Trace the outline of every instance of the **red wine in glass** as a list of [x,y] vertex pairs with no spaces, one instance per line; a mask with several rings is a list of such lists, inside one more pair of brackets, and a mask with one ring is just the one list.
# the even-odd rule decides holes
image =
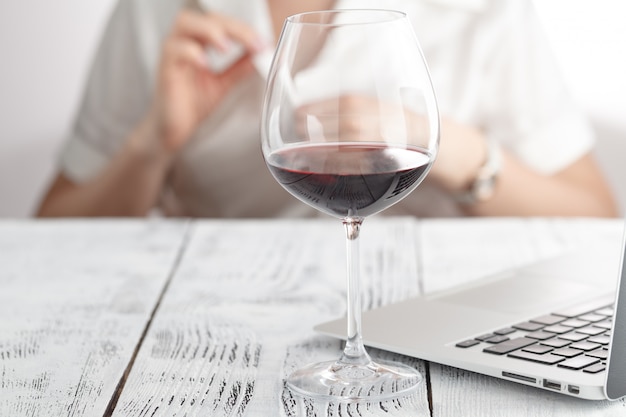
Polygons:
[[412,191],[424,178],[433,159],[426,150],[408,145],[395,147],[386,143],[344,142],[331,143],[312,143],[282,148],[270,154],[267,160],[268,167],[277,181],[295,197],[325,213],[339,218],[354,217],[366,217],[381,211],[398,202]]

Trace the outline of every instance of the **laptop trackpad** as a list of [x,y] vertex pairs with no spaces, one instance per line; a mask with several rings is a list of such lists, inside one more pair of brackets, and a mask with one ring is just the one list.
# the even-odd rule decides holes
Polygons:
[[521,278],[518,274],[511,274],[511,277],[474,285],[464,286],[462,291],[437,295],[428,298],[446,303],[515,314],[550,310],[560,306],[566,306],[576,301],[605,293],[606,289],[595,287],[591,285],[578,282],[574,282],[563,279],[530,274]]

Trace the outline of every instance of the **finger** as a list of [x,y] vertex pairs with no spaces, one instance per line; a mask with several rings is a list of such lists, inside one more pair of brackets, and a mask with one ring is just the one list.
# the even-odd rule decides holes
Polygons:
[[178,16],[174,25],[172,36],[177,37],[190,38],[194,39],[205,46],[211,46],[225,53],[230,48],[232,41],[236,41],[242,44],[252,52],[257,52],[261,43],[258,36],[254,30],[246,25],[235,20],[215,13],[199,13],[192,11],[184,10]]
[[235,85],[240,81],[248,76],[254,72],[254,66],[250,54],[246,54],[232,65],[232,66],[218,76],[219,81],[222,87],[226,90],[231,88]]
[[199,13],[192,11],[182,10],[177,17],[172,30],[171,36],[175,38],[183,38],[192,39],[200,43],[204,46],[212,46],[220,50],[224,51],[228,49],[229,43],[228,38],[223,30],[220,29],[219,25],[215,24],[208,15]]
[[266,46],[264,42],[257,32],[248,25],[238,20],[225,16],[219,16],[223,25],[222,28],[228,37],[233,40],[242,44],[249,52],[256,53],[262,51]]
[[339,97],[334,98],[321,100],[309,103],[303,105],[298,108],[298,112],[301,114],[314,114],[312,115],[325,114],[329,113],[332,111],[336,112],[339,106]]
[[344,96],[339,96],[308,103],[300,107],[300,110],[307,113],[321,116],[333,114],[338,115],[365,114],[375,114],[378,110],[378,102],[374,101],[367,97],[351,95]]
[[163,49],[163,60],[165,64],[176,64],[185,63],[200,68],[205,68],[205,54],[204,49],[202,46],[195,42],[180,38],[170,38],[165,43]]

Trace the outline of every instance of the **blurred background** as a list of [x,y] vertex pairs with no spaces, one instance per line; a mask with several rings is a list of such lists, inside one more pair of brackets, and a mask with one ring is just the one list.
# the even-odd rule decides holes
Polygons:
[[[16,1],[0,0],[0,217],[24,218],[32,215],[40,197],[55,171],[56,155],[72,122],[94,49],[107,18],[116,0],[24,0]],[[555,54],[575,98],[591,119],[598,135],[597,156],[624,210],[626,204],[626,97],[626,0],[534,0]]]

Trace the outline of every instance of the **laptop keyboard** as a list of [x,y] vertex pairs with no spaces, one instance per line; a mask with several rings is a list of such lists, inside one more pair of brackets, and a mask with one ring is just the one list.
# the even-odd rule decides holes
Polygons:
[[543,316],[467,340],[457,343],[455,347],[464,348],[476,347],[489,354],[502,355],[517,359],[589,373],[599,373],[605,371],[609,351],[610,335],[614,310],[613,305],[600,306],[589,304],[579,307],[566,309]]

